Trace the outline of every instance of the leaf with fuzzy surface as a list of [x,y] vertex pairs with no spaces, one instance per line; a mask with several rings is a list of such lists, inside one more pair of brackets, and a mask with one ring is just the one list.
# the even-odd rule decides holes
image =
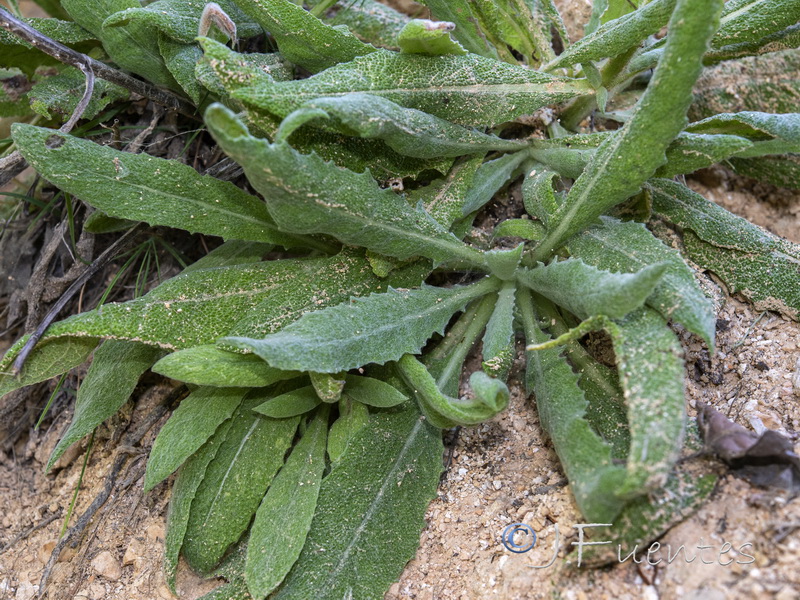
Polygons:
[[463,205],[466,199],[466,193],[471,187],[477,172],[484,158],[480,157],[468,157],[456,162],[444,178],[433,181],[430,185],[409,192],[408,198],[412,206],[422,202],[425,209],[431,216],[445,228],[450,229],[454,223],[463,217]]
[[224,389],[200,387],[184,399],[159,432],[150,452],[145,476],[144,491],[148,491],[165,479],[177,469],[209,439],[223,422],[230,418],[241,403],[248,390],[244,388],[234,388]]
[[[85,82],[85,75],[75,68],[67,67],[55,75],[41,78],[31,89],[27,95],[31,103],[31,108],[37,113],[49,120],[53,118],[51,112],[67,118],[71,115],[84,94]],[[96,116],[111,103],[128,98],[131,93],[127,90],[99,78],[95,83],[92,97],[82,116],[85,119],[92,119]]]
[[601,270],[578,259],[569,259],[517,272],[517,280],[521,283],[566,309],[583,320],[596,315],[605,315],[611,318],[620,318],[637,308],[641,307],[659,284],[668,267],[668,263],[658,263],[650,265],[634,273],[617,273]]
[[322,477],[326,466],[325,458],[328,424],[328,410],[320,410],[313,418],[281,469],[271,484],[255,515],[248,542],[245,575],[249,592],[257,599],[263,599],[281,583],[300,555],[309,532],[319,496]]
[[283,465],[285,452],[290,446],[299,422],[299,417],[275,420],[259,416],[252,412],[253,407],[265,401],[270,396],[263,392],[247,397],[231,418],[231,425],[213,460],[209,463],[203,481],[192,502],[183,548],[183,552],[190,565],[198,571],[207,573],[219,563],[229,546],[235,543],[247,528],[274,476]]
[[692,124],[686,130],[692,132],[733,135],[748,139],[753,143],[753,147],[736,153],[736,156],[744,158],[769,154],[800,153],[800,113],[778,114],[746,111],[732,114],[726,113],[717,115]]
[[451,38],[450,33],[456,26],[452,23],[440,21],[436,22],[426,19],[413,19],[400,32],[397,39],[401,52],[408,53],[424,54],[432,56],[452,54],[457,55],[464,55],[468,52],[460,43]]
[[382,410],[370,416],[369,426],[362,428],[350,441],[345,452],[322,483],[317,508],[306,543],[297,563],[275,595],[275,600],[340,600],[349,595],[360,600],[379,600],[415,552],[424,523],[423,517],[429,502],[435,495],[441,469],[442,442],[440,432],[426,423],[412,403],[406,403],[395,409]]
[[507,183],[512,179],[513,175],[519,167],[528,157],[527,152],[515,152],[504,155],[481,165],[474,177],[472,186],[468,190],[462,206],[462,215],[466,215],[481,208],[491,200],[494,195]]
[[498,294],[498,299],[486,328],[483,339],[482,356],[483,361],[482,365],[485,372],[492,376],[505,381],[507,377],[515,356],[514,347],[514,312],[516,288],[515,282],[505,282]]
[[90,433],[105,420],[110,417],[129,399],[141,376],[162,354],[159,350],[139,343],[112,341],[107,341],[96,351],[91,366],[78,391],[72,420],[69,427],[53,450],[46,466],[47,471],[72,444]]
[[406,108],[380,96],[362,93],[352,93],[344,96],[321,98],[310,101],[293,114],[306,113],[310,116],[318,113],[311,112],[323,110],[329,120],[315,122],[323,126],[333,125],[345,135],[356,135],[363,138],[380,139],[400,154],[420,158],[455,157],[492,151],[518,150],[528,145],[522,141],[504,139],[459,126],[416,109]]
[[[335,16],[321,18],[332,25],[345,25],[358,37],[364,41],[380,47],[391,48],[397,48],[397,36],[409,20],[409,16],[375,0],[360,0],[354,3],[344,0],[337,3]],[[307,3],[311,7],[318,5],[319,0]]]
[[638,271],[647,266],[665,262],[669,264],[662,281],[647,300],[647,305],[653,307],[666,319],[671,319],[683,324],[686,328],[700,336],[712,347],[714,339],[716,318],[712,303],[703,293],[698,285],[692,272],[678,252],[670,248],[656,238],[640,223],[624,222],[608,217],[603,217],[600,224],[573,238],[567,245],[572,255],[595,267],[609,271],[630,273]]
[[429,8],[432,14],[437,20],[451,22],[456,25],[453,35],[469,52],[488,57],[497,57],[497,51],[488,41],[478,25],[478,20],[468,0],[423,0],[422,3]]
[[220,342],[252,351],[275,367],[283,369],[334,373],[373,363],[381,364],[398,359],[405,353],[416,353],[434,332],[441,333],[452,315],[463,308],[469,301],[493,290],[495,283],[489,279],[470,286],[456,287],[447,289],[425,286],[420,289],[402,291],[390,289],[387,293],[354,299],[350,302],[307,314],[294,323],[263,339],[227,337]]
[[348,31],[325,24],[305,9],[289,0],[236,0],[236,4],[248,15],[274,37],[281,53],[290,61],[314,73],[376,51],[374,47],[361,41]]
[[729,0],[726,4],[720,22],[719,29],[712,40],[712,46],[716,48],[721,46],[756,41],[797,23],[800,19],[800,5],[792,0]]
[[[153,225],[164,225],[223,237],[283,244],[291,246],[301,242],[278,230],[262,202],[234,185],[208,176],[202,176],[189,166],[176,161],[120,151],[48,129],[17,123],[12,129],[15,141],[26,160],[44,177],[63,190],[74,195],[111,216],[147,222]],[[54,135],[62,144],[52,148]]]
[[321,97],[338,96],[356,92],[363,92],[381,96],[403,106],[417,109],[464,126],[492,126],[532,112],[544,106],[590,93],[589,85],[582,81],[547,75],[522,67],[474,55],[429,57],[424,55],[402,54],[382,50],[333,67],[307,79],[278,83],[266,82],[237,90],[233,96],[251,107],[284,117],[310,100]]
[[702,57],[715,30],[722,4],[721,0],[709,1],[699,5],[691,0],[679,0],[672,16],[664,54],[647,88],[635,109],[632,117],[623,128],[599,147],[589,164],[570,190],[564,203],[553,221],[552,227],[534,255],[539,261],[571,236],[597,220],[599,216],[637,191],[641,185],[666,159],[665,150],[687,123],[686,112],[691,102],[691,90],[702,68]]
[[379,253],[403,259],[422,255],[439,262],[457,259],[479,265],[483,263],[483,253],[466,245],[438,224],[421,208],[414,209],[389,189],[381,189],[368,173],[358,174],[324,161],[316,155],[303,155],[284,143],[271,144],[267,141],[251,136],[242,123],[227,109],[217,104],[206,111],[206,122],[215,139],[226,153],[243,166],[250,182],[265,196],[270,213],[281,228],[294,233],[329,233],[344,243],[362,246]]
[[800,289],[797,284],[800,273],[800,246],[776,236],[713,203],[684,186],[665,180],[654,180],[647,184],[652,194],[654,210],[684,230],[684,245],[690,258],[702,267],[712,271],[724,281],[731,292],[740,292],[754,303],[759,310],[776,310],[796,321],[800,317]]

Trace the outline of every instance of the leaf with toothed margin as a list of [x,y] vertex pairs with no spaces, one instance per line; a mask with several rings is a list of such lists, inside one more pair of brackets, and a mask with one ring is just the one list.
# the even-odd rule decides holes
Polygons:
[[252,351],[274,367],[282,369],[334,373],[373,363],[381,364],[398,359],[405,353],[417,353],[434,332],[442,333],[453,314],[462,309],[471,300],[495,290],[497,284],[491,279],[484,279],[478,283],[446,289],[429,286],[406,291],[391,289],[386,293],[354,299],[350,302],[307,314],[276,333],[261,339],[238,337],[221,338],[220,343]]
[[431,218],[422,207],[413,208],[391,190],[381,188],[367,172],[359,174],[324,161],[317,154],[303,155],[285,143],[273,143],[251,136],[242,122],[230,111],[217,103],[207,110],[205,117],[207,126],[222,149],[242,166],[252,185],[264,195],[271,215],[283,230],[295,233],[327,233],[348,244],[363,246],[372,251],[402,259],[424,256],[440,263],[451,260],[465,261],[473,265],[482,266],[484,261],[482,252],[465,244]]

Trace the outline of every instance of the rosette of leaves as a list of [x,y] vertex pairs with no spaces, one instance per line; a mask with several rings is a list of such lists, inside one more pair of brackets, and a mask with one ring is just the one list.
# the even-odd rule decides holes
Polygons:
[[[44,179],[110,218],[185,229],[226,240],[205,258],[140,298],[70,317],[51,326],[18,375],[10,370],[25,340],[10,349],[0,365],[2,393],[61,374],[95,354],[76,401],[74,417],[50,463],[119,408],[147,368],[190,385],[191,391],[158,435],[149,458],[145,487],[150,490],[176,471],[168,519],[165,568],[171,585],[181,553],[195,570],[229,580],[208,598],[380,598],[414,552],[441,470],[441,429],[480,423],[505,410],[519,339],[528,346],[524,377],[586,521],[614,524],[605,537],[634,543],[657,536],[709,494],[714,477],[695,477],[676,466],[686,431],[682,349],[669,323],[679,324],[714,348],[714,307],[686,262],[687,257],[760,305],[798,318],[798,247],[730,214],[673,178],[724,161],[774,181],[791,179],[800,149],[800,115],[724,108],[725,85],[714,88],[710,73],[734,60],[796,61],[798,2],[654,0],[633,11],[630,2],[597,1],[584,38],[572,45],[552,1],[425,2],[437,22],[415,20],[369,0],[353,3],[310,2],[310,11],[289,0],[228,0],[216,8],[229,19],[223,33],[197,38],[204,7],[188,0],[101,3],[65,0],[60,4],[87,35],[113,63],[193,100],[218,146],[242,167],[257,196],[174,161],[127,153],[32,124],[14,125],[14,145]],[[494,195],[521,178],[521,203],[486,236],[472,227]],[[606,332],[616,365],[604,365],[579,342],[592,331]],[[270,52],[238,52],[225,43],[235,29],[238,40],[267,34]],[[681,234],[677,250],[647,229],[654,216]],[[560,116],[535,132],[524,117],[546,106]],[[54,96],[74,106],[76,97],[52,93],[34,97],[40,113]],[[796,68],[772,95],[797,92]],[[480,353],[481,368],[462,377],[468,357]],[[275,248],[292,250],[292,258],[263,259]],[[581,125],[590,113],[601,130],[587,132]],[[756,82],[741,94],[751,98],[766,90]],[[47,19],[42,29],[61,32]]]

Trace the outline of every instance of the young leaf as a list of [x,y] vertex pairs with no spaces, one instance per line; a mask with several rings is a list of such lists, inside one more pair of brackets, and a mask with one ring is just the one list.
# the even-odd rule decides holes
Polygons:
[[469,52],[488,57],[497,58],[497,51],[488,41],[478,25],[478,20],[472,10],[469,0],[423,0],[422,3],[430,9],[433,16],[440,21],[451,22],[456,25],[453,35]]
[[[529,352],[526,376],[526,388],[534,393],[541,422],[551,439],[568,479],[577,504],[585,518],[593,522],[607,522],[619,513],[625,503],[617,496],[617,489],[625,479],[625,468],[614,464],[610,446],[590,427],[586,418],[587,402],[581,389],[578,385],[578,378],[558,348]],[[519,306],[528,345],[546,342],[549,337],[539,329],[530,293],[521,290]]]
[[[49,120],[55,117],[51,112],[67,118],[72,114],[84,93],[85,76],[80,70],[70,67],[66,67],[58,74],[40,79],[30,90],[27,95],[31,103],[31,108],[38,114]],[[91,99],[83,114],[83,118],[92,119],[112,103],[129,97],[130,91],[101,79],[97,79]]]
[[[397,37],[410,18],[409,16],[376,0],[360,0],[356,2],[338,3],[335,16],[325,20],[335,26],[345,25],[359,38],[378,47],[397,49]],[[318,5],[319,0],[307,3],[311,7]]]
[[374,47],[361,41],[348,31],[333,27],[324,23],[300,6],[288,0],[236,0],[236,5],[274,37],[281,53],[288,60],[314,73],[327,69],[341,63],[346,63],[356,58],[377,51]]
[[301,388],[279,395],[253,408],[254,411],[271,418],[280,419],[289,418],[305,414],[318,406],[322,402],[313,386],[306,386]]
[[197,63],[203,56],[201,49],[195,44],[188,44],[176,41],[161,32],[158,39],[159,49],[166,66],[181,88],[195,105],[199,105],[206,94],[206,90],[198,80],[195,72]]
[[654,172],[655,177],[673,177],[680,174],[690,173],[695,171],[718,163],[732,156],[738,155],[751,149],[754,144],[743,137],[732,135],[714,135],[687,133],[679,134],[666,151],[667,162]]
[[650,490],[663,486],[682,449],[685,424],[684,373],[683,351],[677,337],[668,327],[663,317],[650,308],[645,307],[630,314],[610,331],[614,348],[620,380],[628,409],[628,421],[631,437],[626,479],[617,491],[618,497],[629,498],[639,496]]
[[144,491],[148,491],[170,475],[205,443],[214,433],[221,423],[228,420],[241,403],[244,396],[248,390],[244,388],[223,389],[200,387],[184,399],[160,431],[152,447],[145,476]]
[[660,283],[668,267],[668,263],[658,263],[650,265],[634,273],[615,273],[599,269],[578,259],[569,259],[530,269],[521,270],[517,275],[517,281],[549,299],[582,319],[597,315],[605,315],[611,318],[620,318],[643,305]]
[[679,0],[671,19],[664,54],[632,117],[624,127],[600,146],[588,166],[572,187],[547,236],[537,248],[534,257],[539,261],[573,235],[595,221],[604,212],[634,194],[645,180],[665,161],[665,150],[687,123],[686,112],[691,100],[691,91],[695,81],[702,68],[702,56],[715,29],[722,4],[721,0],[711,1],[698,5],[690,0]]
[[512,365],[515,356],[514,347],[514,313],[516,286],[514,282],[506,282],[499,292],[497,302],[487,326],[483,340],[482,356],[483,360],[482,367],[486,373],[501,380],[505,380]]
[[489,202],[497,191],[510,180],[517,169],[529,156],[526,152],[514,152],[482,164],[475,175],[471,186],[463,202],[462,211],[462,217],[479,209]]
[[396,579],[417,548],[425,510],[434,496],[441,470],[442,443],[440,433],[423,420],[412,403],[405,403],[401,409],[381,411],[370,417],[370,425],[361,429],[350,442],[345,453],[322,483],[316,513],[305,545],[299,559],[275,595],[275,600],[337,600],[349,596],[363,600],[381,600],[388,586]]
[[507,140],[462,127],[418,110],[402,107],[389,100],[376,95],[361,93],[355,93],[337,97],[325,97],[312,100],[286,118],[307,114],[311,118],[318,116],[327,116],[329,120],[320,124],[327,125],[331,122],[342,133],[372,139],[380,139],[400,154],[419,158],[456,157],[466,154],[484,153],[493,150],[517,150],[528,146],[524,141]]
[[702,267],[712,271],[724,281],[731,292],[739,292],[754,302],[759,309],[776,310],[793,319],[800,319],[800,292],[797,284],[798,264],[800,260],[800,246],[775,236],[739,217],[683,186],[666,180],[652,180],[648,185],[652,195],[654,209],[684,230],[684,245],[690,258]]
[[139,343],[131,342],[107,341],[96,351],[91,366],[78,391],[72,420],[69,427],[53,450],[46,466],[46,470],[50,469],[55,462],[72,444],[90,433],[105,420],[113,415],[129,399],[141,376],[162,354],[159,350]]
[[558,68],[614,57],[637,45],[651,35],[659,31],[668,21],[676,5],[676,0],[656,0],[626,15],[608,22],[570,47],[556,58],[542,68],[549,71]]
[[499,279],[503,281],[512,281],[514,278],[522,258],[524,248],[524,244],[519,244],[511,249],[501,249],[489,250],[485,254],[487,264],[492,274]]
[[391,289],[387,292],[354,299],[349,302],[307,314],[278,332],[261,339],[238,337],[225,337],[220,342],[252,351],[275,367],[282,369],[334,373],[360,367],[369,363],[382,363],[399,359],[404,353],[417,353],[434,332],[441,333],[453,314],[462,309],[469,301],[493,290],[496,284],[489,278],[472,285],[446,289],[429,286],[405,291]]
[[558,211],[560,203],[553,188],[553,179],[558,176],[556,172],[544,169],[531,169],[525,176],[522,188],[523,203],[528,214],[540,220],[545,226]]
[[203,482],[192,502],[183,548],[184,555],[191,566],[201,572],[208,572],[219,563],[229,546],[236,542],[248,526],[274,476],[284,463],[284,456],[292,441],[299,422],[299,417],[277,420],[258,416],[251,411],[253,407],[265,401],[267,396],[263,392],[246,398],[232,418],[232,425],[214,458],[208,466]]
[[73,194],[111,216],[147,222],[153,225],[163,225],[220,236],[226,239],[234,238],[296,246],[299,240],[278,230],[262,202],[234,185],[208,176],[202,176],[189,166],[174,161],[120,151],[48,129],[16,123],[12,130],[17,145],[24,157],[41,175],[66,192]]
[[265,196],[270,213],[283,230],[298,233],[329,233],[345,243],[363,246],[375,252],[403,259],[421,255],[436,261],[463,260],[480,265],[484,262],[481,252],[465,245],[437,223],[423,209],[414,209],[388,189],[381,189],[368,173],[358,174],[325,162],[316,155],[303,155],[286,144],[274,144],[252,137],[242,123],[229,111],[220,105],[213,105],[206,113],[206,122],[214,137],[227,154],[243,166],[251,183]]
[[382,408],[387,408],[395,406],[408,400],[407,396],[388,383],[375,378],[352,375],[346,375],[346,380],[345,393],[354,400],[362,404]]
[[510,395],[505,383],[497,379],[492,378],[482,371],[473,372],[470,379],[473,395],[472,399],[452,398],[442,393],[432,375],[425,366],[410,354],[405,354],[396,364],[398,373],[413,392],[424,415],[431,424],[442,429],[448,429],[459,425],[464,426],[475,425],[491,418],[506,408]]
[[231,418],[221,424],[210,439],[194,454],[190,456],[180,469],[176,478],[172,489],[167,517],[164,557],[164,567],[165,579],[171,590],[175,591],[177,568],[180,552],[183,546],[190,516],[192,503],[197,493],[204,481],[208,466],[214,458],[224,442],[233,423]]
[[473,157],[467,157],[455,163],[445,178],[434,181],[429,185],[409,192],[408,199],[412,205],[418,205],[421,201],[425,209],[431,216],[435,220],[446,229],[450,229],[454,223],[463,217],[463,204],[466,197],[466,193],[471,187],[476,173],[483,161],[483,156]]
[[378,95],[406,107],[417,109],[464,126],[485,127],[508,121],[547,105],[590,93],[590,86],[582,81],[544,74],[527,68],[473,55],[461,56],[450,55],[433,57],[415,54],[402,54],[381,50],[346,63],[337,65],[309,78],[288,82],[265,82],[238,89],[231,95],[248,105],[283,117],[312,99],[362,92]]
[[427,19],[415,19],[408,22],[398,35],[397,41],[402,53],[423,54],[434,56],[451,54],[456,55],[464,55],[468,52],[461,44],[451,38],[450,34],[455,28],[455,24],[444,21],[435,22]]
[[661,282],[645,303],[655,309],[666,319],[672,319],[684,325],[687,329],[700,336],[712,347],[715,335],[715,312],[712,304],[699,287],[694,275],[677,251],[670,248],[657,239],[642,224],[631,222],[621,222],[613,218],[603,217],[600,224],[573,238],[567,245],[571,254],[589,264],[601,269],[615,272],[632,273],[651,265],[665,262],[669,264]]
[[367,406],[353,399],[345,394],[339,402],[339,418],[331,425],[328,437],[327,453],[332,463],[339,461],[345,453],[350,442],[361,429],[369,424],[369,412]]
[[257,510],[248,541],[245,573],[248,589],[256,600],[266,598],[283,580],[300,555],[311,526],[317,504],[322,476],[325,469],[326,436],[328,428],[328,409],[317,412],[272,483]]
[[540,222],[527,219],[521,218],[519,219],[507,219],[501,222],[495,229],[493,233],[493,238],[512,237],[520,238],[530,241],[537,241],[542,239],[546,232],[545,228]]
[[313,387],[320,400],[327,403],[333,403],[338,402],[341,397],[345,384],[345,380],[330,374],[324,373],[308,372]]

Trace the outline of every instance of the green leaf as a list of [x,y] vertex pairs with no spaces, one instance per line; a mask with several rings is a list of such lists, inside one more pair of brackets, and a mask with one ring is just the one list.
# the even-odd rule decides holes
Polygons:
[[[132,23],[151,30],[155,29],[184,44],[193,44],[198,35],[200,19],[206,3],[183,0],[158,0],[143,7],[130,8],[113,14],[103,23],[104,30],[119,27],[130,27]],[[236,24],[237,38],[246,39],[261,34],[261,27],[250,20],[237,6],[237,2],[229,0],[218,0],[217,3],[224,12]]]
[[703,338],[709,346],[713,347],[716,320],[713,305],[701,290],[692,272],[678,252],[670,248],[657,239],[642,224],[631,222],[624,223],[610,217],[602,217],[600,225],[592,228],[571,240],[568,245],[569,252],[586,263],[607,271],[633,273],[651,265],[665,262],[669,264],[661,282],[647,301],[647,305],[655,309],[666,319],[672,319],[682,324],[689,330]]
[[667,163],[658,168],[654,175],[658,177],[673,177],[680,174],[690,173],[702,168],[705,168],[720,162],[730,157],[747,151],[753,147],[753,143],[743,137],[732,135],[716,135],[681,133],[666,150]]
[[430,216],[446,229],[450,229],[454,223],[463,217],[463,204],[466,198],[466,193],[471,187],[476,173],[483,161],[483,156],[468,157],[456,162],[445,177],[434,181],[429,185],[409,192],[408,197],[410,204],[417,205],[421,202]]
[[742,112],[733,114],[720,114],[692,124],[686,130],[701,133],[724,134],[746,138],[754,143],[751,148],[735,153],[740,157],[760,156],[767,154],[800,153],[800,113],[780,114],[772,114],[757,112]]
[[423,517],[429,502],[435,495],[441,469],[442,442],[439,432],[425,423],[414,406],[409,402],[400,410],[381,411],[370,418],[370,426],[360,430],[322,484],[316,512],[307,540],[299,559],[275,596],[275,600],[339,600],[349,595],[360,600],[382,599],[390,584],[397,579],[406,563],[414,555],[424,523]]
[[184,399],[159,432],[150,452],[145,476],[144,491],[148,491],[168,477],[176,470],[210,438],[222,423],[230,418],[239,406],[248,390],[244,388],[223,389],[200,387]]
[[712,271],[725,282],[731,293],[739,292],[755,303],[758,310],[776,310],[795,320],[800,319],[800,289],[797,284],[800,246],[773,235],[748,221],[731,213],[684,186],[665,180],[654,180],[647,184],[652,194],[654,210],[684,230],[684,246],[690,258],[701,267]]
[[[85,90],[85,76],[78,68],[66,67],[58,74],[40,79],[31,89],[27,95],[31,102],[31,108],[38,114],[49,120],[55,117],[51,113],[68,117],[73,113]],[[128,98],[131,93],[127,90],[101,79],[96,80],[91,100],[82,115],[83,119],[92,119],[105,109],[111,103]]]
[[731,44],[756,41],[797,23],[800,19],[800,5],[792,0],[729,0],[725,5],[719,28],[712,40],[712,47],[718,47]]
[[165,578],[171,590],[175,592],[177,569],[180,552],[183,546],[191,513],[192,502],[204,481],[208,466],[215,457],[225,440],[234,422],[230,419],[221,424],[213,435],[196,453],[189,457],[179,471],[172,488],[167,518],[164,557],[164,568]]
[[610,330],[620,379],[628,409],[628,421],[631,437],[626,477],[616,493],[622,498],[632,498],[663,486],[681,451],[685,426],[684,369],[683,350],[676,336],[669,328],[663,317],[650,308],[645,307],[630,314]]
[[476,425],[491,418],[506,408],[509,398],[508,388],[502,381],[492,378],[482,371],[475,371],[470,378],[470,385],[473,391],[472,398],[453,398],[441,393],[436,381],[425,365],[409,354],[404,354],[397,363],[397,369],[403,380],[413,392],[424,415],[431,424],[442,429],[448,429],[459,425],[464,426]]
[[[61,65],[55,58],[51,57],[13,34],[3,29],[0,32],[0,67],[14,68],[19,69],[28,77],[32,77],[38,66]],[[31,18],[22,20],[38,31],[56,41],[83,52],[88,51],[97,44],[93,42],[98,38],[75,22],[50,18]]]
[[466,55],[467,51],[461,44],[451,38],[450,34],[455,28],[455,24],[444,21],[435,22],[427,19],[415,19],[408,22],[400,32],[397,39],[401,52],[415,54],[423,54],[432,56],[445,55]]
[[498,293],[498,299],[486,328],[483,340],[482,356],[483,360],[482,367],[486,373],[501,380],[506,380],[516,354],[514,344],[514,313],[516,286],[514,282],[506,282]]
[[132,23],[126,28],[103,28],[104,20],[119,11],[140,6],[139,0],[62,0],[61,4],[75,22],[93,34],[102,41],[104,49],[115,63],[124,69],[134,72],[155,84],[173,88],[176,84],[165,66],[159,52],[157,38],[149,27],[142,23]]
[[252,413],[253,407],[265,401],[268,396],[263,392],[249,395],[232,417],[232,425],[214,458],[208,466],[204,479],[193,500],[182,551],[191,567],[202,573],[206,573],[219,563],[229,546],[236,542],[248,526],[274,476],[284,464],[284,456],[292,441],[299,422],[299,418],[273,420]]
[[282,582],[301,553],[311,526],[318,500],[323,473],[326,465],[325,458],[328,423],[328,410],[321,410],[313,418],[284,465],[271,484],[256,513],[248,542],[245,575],[249,592],[258,600],[265,598]]
[[493,150],[517,150],[528,145],[523,141],[507,140],[462,127],[415,109],[405,108],[377,95],[354,93],[341,96],[311,100],[290,115],[287,119],[302,117],[303,121],[327,116],[329,120],[321,123],[325,125],[332,124],[342,133],[372,139],[380,139],[397,152],[401,154],[418,158],[458,157],[467,154],[484,153]]
[[544,74],[527,68],[473,55],[461,56],[450,55],[433,57],[414,54],[402,54],[381,50],[346,63],[335,66],[309,78],[288,82],[261,82],[235,91],[232,95],[248,105],[283,117],[312,99],[361,92],[377,95],[409,108],[414,108],[461,125],[487,127],[530,113],[541,107],[589,93],[591,88],[585,82]]
[[730,162],[736,173],[762,181],[765,181],[773,185],[793,189],[800,189],[800,156],[792,154],[777,156],[770,156],[748,159],[731,158]]
[[521,218],[519,219],[507,219],[501,222],[495,229],[493,233],[493,238],[513,237],[531,241],[536,241],[540,240],[544,237],[546,230],[544,226],[539,222],[528,219]]
[[676,0],[656,0],[628,14],[609,21],[571,46],[556,58],[543,67],[548,70],[614,57],[634,47],[666,25],[676,5]]
[[[410,19],[407,15],[375,0],[360,0],[356,3],[345,0],[336,4],[336,15],[325,20],[334,25],[345,25],[358,37],[364,41],[380,47],[397,48],[397,36]],[[305,3],[314,7],[319,1]]]
[[553,188],[553,179],[558,176],[557,172],[535,168],[528,171],[525,176],[522,187],[522,196],[526,212],[539,220],[546,226],[552,217],[557,214],[560,204]]
[[690,0],[679,0],[671,19],[664,54],[645,92],[637,105],[632,117],[620,130],[601,145],[584,171],[571,188],[563,205],[554,219],[552,227],[533,256],[540,261],[570,237],[595,221],[601,214],[638,191],[639,187],[666,159],[665,150],[687,123],[686,112],[691,100],[691,91],[695,81],[702,68],[702,56],[715,29],[722,2],[715,0],[698,5]]
[[195,72],[198,61],[202,58],[204,52],[195,44],[187,44],[176,41],[161,33],[158,39],[159,49],[166,66],[169,71],[181,88],[195,105],[199,105],[203,97],[207,94],[206,90],[198,80]]
[[472,10],[469,0],[423,0],[422,3],[430,9],[433,16],[440,21],[453,22],[456,26],[454,36],[469,52],[488,57],[498,57],[495,49],[488,41],[478,25],[478,20]]
[[524,244],[518,244],[515,248],[490,250],[485,253],[486,261],[492,274],[503,281],[509,281],[513,280],[521,261],[524,248]]
[[382,408],[387,408],[395,406],[408,400],[407,396],[388,383],[375,378],[352,375],[346,375],[346,380],[345,393],[354,400],[362,404]]
[[730,60],[749,56],[753,56],[793,49],[800,47],[800,24],[796,24],[754,41],[737,43],[712,48],[705,56],[706,63]]
[[[543,427],[551,439],[567,477],[578,507],[585,518],[593,522],[607,522],[619,513],[625,503],[617,496],[617,489],[625,479],[625,469],[613,463],[611,447],[590,426],[586,418],[588,403],[578,383],[579,376],[575,373],[558,348],[529,352],[526,376],[526,386],[529,392],[534,392],[538,412]],[[548,336],[539,329],[530,293],[524,290],[520,295],[520,308],[527,344],[539,344],[548,340]]]
[[96,351],[91,365],[78,391],[72,420],[69,427],[53,450],[46,466],[47,471],[72,444],[90,433],[105,420],[113,415],[129,399],[141,376],[162,355],[159,350],[139,343],[110,341],[101,345]]
[[262,202],[234,185],[208,176],[202,176],[189,166],[174,161],[120,151],[48,129],[17,123],[12,128],[15,142],[26,160],[44,177],[63,190],[74,195],[111,216],[147,222],[153,225],[164,225],[223,237],[275,243],[292,246],[299,240],[278,231]]
[[661,282],[670,265],[666,262],[649,265],[634,273],[615,273],[599,269],[579,259],[568,259],[531,269],[520,270],[517,275],[517,281],[549,299],[582,319],[597,315],[605,315],[611,318],[620,318],[642,306]]
[[306,386],[301,388],[279,395],[255,407],[254,411],[271,418],[280,419],[295,417],[306,413],[317,407],[322,402],[313,386]]
[[339,416],[331,426],[328,436],[327,452],[332,463],[339,461],[345,453],[350,442],[361,429],[369,424],[369,412],[366,405],[352,399],[349,395],[345,394],[339,402]]
[[236,0],[236,5],[274,37],[281,53],[288,60],[314,73],[376,51],[374,47],[359,40],[348,31],[325,24],[300,6],[288,0]]
[[257,263],[262,261],[264,257],[274,246],[269,244],[236,240],[231,240],[222,244],[195,262],[185,268],[181,274],[185,274],[202,269]]
[[20,374],[16,376],[12,371],[12,366],[28,337],[25,336],[11,347],[0,361],[0,397],[14,390],[43,381],[62,374],[83,363],[95,348],[99,341],[96,337],[86,338],[68,338],[45,340],[40,341],[28,357],[26,362]]
[[[243,166],[251,184],[265,196],[270,213],[283,230],[298,233],[329,233],[345,243],[363,246],[373,251],[402,259],[422,255],[440,262],[456,259],[482,265],[483,259],[481,252],[467,246],[437,223],[421,208],[414,209],[388,189],[381,189],[368,172],[358,174],[325,162],[314,154],[304,156],[286,144],[274,144],[252,137],[241,122],[229,111],[220,105],[213,105],[206,113],[206,122],[213,136],[226,153]],[[264,164],[271,165],[268,170],[263,169]]]
[[404,291],[391,289],[387,292],[354,299],[349,302],[307,314],[278,332],[262,339],[239,337],[225,337],[221,342],[254,352],[275,367],[284,369],[333,373],[363,366],[369,363],[382,363],[398,359],[405,353],[417,353],[434,332],[441,333],[452,315],[463,308],[469,301],[491,291],[495,284],[490,278],[473,285],[446,289],[428,286]]
[[515,172],[528,157],[527,152],[514,152],[482,164],[475,175],[472,184],[464,200],[462,208],[462,217],[481,208],[507,183],[511,180]]
[[345,384],[345,380],[339,377],[338,373],[336,376],[331,374],[310,372],[308,373],[315,391],[320,400],[327,403],[333,403],[338,402],[341,397]]

